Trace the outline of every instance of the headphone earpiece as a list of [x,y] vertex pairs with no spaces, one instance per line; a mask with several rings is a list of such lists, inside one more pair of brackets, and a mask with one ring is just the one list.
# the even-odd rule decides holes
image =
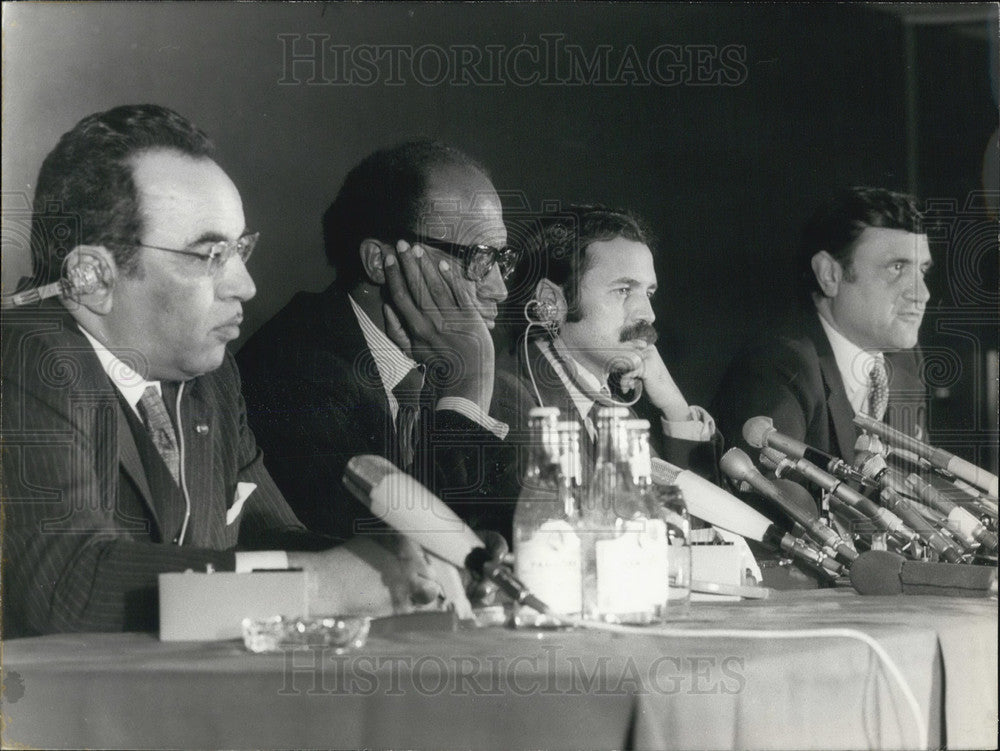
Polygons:
[[[115,280],[114,272],[106,257],[97,252],[89,246],[78,246],[64,259],[59,280],[40,287],[30,288],[17,293],[0,297],[0,308],[7,309],[36,304],[44,299],[59,296],[79,304],[82,298],[108,292],[113,288]],[[110,299],[107,294],[101,294],[104,301]]]
[[529,324],[535,324],[550,327],[558,325],[558,308],[556,304],[548,301],[543,301],[536,299],[530,299],[525,307],[525,316]]
[[100,255],[80,247],[76,252],[69,255],[64,262],[62,272],[62,295],[77,302],[82,296],[92,295],[111,286],[114,280],[112,271],[106,259]]

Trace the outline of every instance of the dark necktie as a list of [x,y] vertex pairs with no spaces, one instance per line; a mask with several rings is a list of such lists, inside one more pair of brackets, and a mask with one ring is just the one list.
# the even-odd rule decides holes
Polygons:
[[175,482],[179,483],[180,455],[175,431],[167,410],[164,400],[156,388],[150,384],[144,391],[139,401],[139,410],[154,445],[170,472]]
[[406,471],[411,471],[419,434],[421,393],[424,379],[421,369],[413,368],[407,374],[392,390],[399,405],[395,422],[398,457],[400,468]]
[[873,419],[881,421],[884,417],[888,402],[889,395],[887,372],[882,358],[876,358],[872,366],[869,377],[868,413]]

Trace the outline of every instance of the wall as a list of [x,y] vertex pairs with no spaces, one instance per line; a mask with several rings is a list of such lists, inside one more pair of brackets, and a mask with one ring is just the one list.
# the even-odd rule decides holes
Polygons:
[[[433,4],[26,3],[4,5],[3,94],[4,292],[28,271],[22,222],[40,162],[57,138],[85,114],[126,102],[157,101],[190,116],[218,141],[221,161],[242,191],[248,223],[264,238],[251,266],[260,293],[248,306],[246,336],[300,289],[320,289],[334,276],[321,257],[319,218],[353,162],[378,147],[418,134],[435,136],[467,149],[491,168],[496,186],[539,208],[542,201],[597,201],[630,207],[645,217],[659,238],[661,291],[656,304],[666,353],[677,381],[693,402],[708,403],[724,366],[742,340],[784,311],[793,294],[787,260],[802,222],[822,196],[841,184],[875,184],[903,190],[908,184],[905,40],[901,16],[853,5]],[[923,63],[921,79],[933,82],[921,101],[920,172],[943,195],[962,201],[979,186],[983,149],[997,122],[987,63],[987,30],[995,34],[994,21],[922,26],[919,51],[946,49]],[[448,61],[442,81],[435,81],[441,56],[482,56],[478,77]],[[409,50],[425,67],[392,75],[388,60]],[[571,72],[566,51],[570,47],[606,66]],[[338,45],[356,57],[349,71],[338,67]],[[544,54],[559,45],[559,68],[545,67]],[[489,72],[490,55],[497,55],[514,66]],[[363,55],[386,55],[379,66],[363,66]],[[659,50],[660,67],[650,73],[649,55]],[[944,278],[937,299],[951,300]],[[995,317],[996,299],[987,297],[988,315]],[[308,53],[328,46],[324,61]]]

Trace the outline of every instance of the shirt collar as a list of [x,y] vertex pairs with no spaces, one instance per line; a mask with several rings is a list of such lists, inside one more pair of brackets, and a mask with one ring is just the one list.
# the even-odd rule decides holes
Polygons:
[[870,387],[870,372],[875,361],[884,359],[883,353],[876,351],[870,351],[860,348],[833,327],[820,313],[819,320],[830,343],[839,372],[843,381],[849,402],[856,413],[864,410]]
[[409,372],[418,366],[417,362],[408,356],[376,325],[360,306],[348,294],[348,299],[362,331],[365,341],[378,369],[394,418],[398,409],[398,401],[392,391]]
[[142,378],[138,373],[109,350],[81,326],[80,329],[93,348],[106,374],[135,413],[139,416],[138,405],[143,393],[151,385],[162,395],[161,385],[159,381],[148,381]]

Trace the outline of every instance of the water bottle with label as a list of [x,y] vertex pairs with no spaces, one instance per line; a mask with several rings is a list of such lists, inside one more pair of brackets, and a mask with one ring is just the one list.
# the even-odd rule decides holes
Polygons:
[[654,622],[662,615],[668,583],[668,542],[666,525],[654,509],[650,499],[651,481],[648,421],[629,421],[626,408],[602,407],[597,414],[598,450],[582,519],[584,559],[584,611],[586,616],[610,622],[642,624]]
[[579,616],[581,612],[581,544],[577,529],[579,522],[578,494],[580,486],[579,427],[576,423],[560,423],[558,408],[535,408],[529,414],[529,434],[528,459],[522,479],[522,486],[514,516],[515,575],[557,615]]

